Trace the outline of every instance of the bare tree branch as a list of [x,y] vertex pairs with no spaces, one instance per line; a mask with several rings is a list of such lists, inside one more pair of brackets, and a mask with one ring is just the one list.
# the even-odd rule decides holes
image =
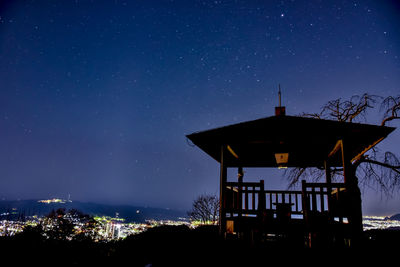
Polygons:
[[[391,96],[384,98],[374,95],[363,94],[362,96],[356,95],[345,101],[340,98],[329,102],[323,106],[320,113],[303,113],[301,116],[319,119],[331,119],[344,122],[354,122],[366,119],[368,111],[374,109],[378,100],[382,100],[380,107],[380,111],[385,113],[381,125],[383,126],[389,122],[400,118],[400,95],[395,97]],[[361,157],[355,162],[353,162],[353,166],[357,171],[357,176],[362,179],[359,180],[361,185],[370,187],[372,186],[376,187],[383,193],[388,196],[395,190],[400,190],[400,160],[394,153],[387,151],[383,155],[377,147],[373,147],[367,154]],[[284,174],[289,181],[289,187],[293,187],[302,179],[318,181],[325,175],[324,171],[316,168],[298,168],[288,169]],[[343,168],[331,168],[332,181],[343,176]]]
[[362,96],[355,95],[350,98],[350,100],[344,101],[341,98],[334,100],[329,101],[326,105],[323,106],[320,113],[305,113],[301,114],[301,116],[320,119],[331,119],[339,121],[348,122],[352,122],[361,118],[366,118],[367,111],[374,108],[374,106],[381,97],[374,95],[363,94]]
[[385,110],[384,113],[384,117],[381,124],[383,127],[388,122],[396,119],[400,119],[400,95],[395,97],[391,96],[385,98],[381,105],[381,110]]
[[386,168],[390,168],[391,169],[399,174],[400,174],[400,166],[393,166],[389,164],[382,162],[381,162],[374,160],[368,159],[363,160],[362,162],[374,164],[379,165]]
[[369,157],[364,157],[360,162],[360,167],[358,176],[363,178],[361,181],[364,186],[369,186],[374,185],[383,193],[388,196],[391,196],[392,192],[399,189],[400,185],[400,162],[398,158],[391,152],[385,152],[382,158],[378,158],[378,153],[373,155]]

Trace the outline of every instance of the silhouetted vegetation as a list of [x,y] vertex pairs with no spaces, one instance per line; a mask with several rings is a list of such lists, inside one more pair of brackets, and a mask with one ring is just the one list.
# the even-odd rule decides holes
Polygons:
[[46,229],[45,234],[48,238],[56,240],[67,240],[72,239],[72,237],[74,233],[74,225],[72,221],[67,219],[66,217],[66,213],[65,209],[60,208],[55,211],[54,210],[46,217],[45,222],[48,229]]
[[82,241],[86,240],[91,241],[95,240],[97,234],[96,229],[97,223],[93,217],[74,209],[67,211],[60,207],[59,209],[51,211],[38,225],[34,226],[30,225],[26,226],[20,236],[30,239],[46,239],[56,241],[77,240]]
[[140,234],[130,236],[124,240],[109,242],[95,242],[88,240],[68,240],[64,238],[51,239],[44,238],[39,227],[27,227],[24,232],[13,237],[0,237],[1,254],[18,264],[39,263],[43,265],[54,265],[58,264],[85,265],[89,266],[110,264],[114,266],[121,264],[132,266],[145,266],[149,264],[153,266],[214,266],[219,264],[223,266],[232,265],[237,266],[243,263],[246,267],[258,262],[268,263],[273,262],[290,263],[316,263],[322,257],[327,257],[338,260],[347,257],[354,257],[358,262],[363,261],[368,262],[371,258],[383,260],[389,256],[394,257],[390,253],[399,249],[400,231],[390,230],[373,230],[365,232],[365,241],[361,250],[348,249],[339,251],[335,250],[307,249],[299,245],[288,244],[282,241],[252,243],[244,240],[225,240],[219,235],[217,226],[211,225],[205,225],[192,230],[186,226],[162,226],[150,229]]
[[203,224],[211,223],[212,224],[216,224],[218,220],[219,214],[219,200],[218,196],[212,195],[203,194],[196,198],[193,202],[192,206],[192,210],[187,213],[191,221],[198,221]]

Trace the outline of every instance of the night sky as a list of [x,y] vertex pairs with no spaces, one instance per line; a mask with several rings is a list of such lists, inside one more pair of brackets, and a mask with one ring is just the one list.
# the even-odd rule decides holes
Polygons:
[[[347,99],[356,94],[399,95],[400,89],[400,6],[397,1],[184,1],[83,1],[0,1],[0,199],[67,198],[70,193],[72,200],[117,204],[127,204],[182,209],[189,209],[193,200],[201,193],[219,193],[219,165],[197,147],[191,147],[184,134],[273,115],[278,102],[277,89],[280,82],[287,115],[297,115],[303,112],[318,112],[327,101],[339,98]],[[379,192],[366,188],[363,196],[364,214],[386,215],[400,212],[400,197],[387,200]],[[286,189],[287,183],[281,170],[246,170],[245,180],[265,179],[267,189]],[[379,145],[383,150],[388,149],[400,156],[400,129]],[[369,123],[378,123],[382,115],[370,114]],[[400,127],[395,120],[390,126]]]

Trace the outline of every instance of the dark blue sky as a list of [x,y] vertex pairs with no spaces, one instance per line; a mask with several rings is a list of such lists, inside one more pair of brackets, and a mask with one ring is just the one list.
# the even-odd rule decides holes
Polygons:
[[[99,1],[1,1],[0,9],[0,197],[7,199],[22,198],[70,197],[76,200],[145,205],[187,209],[198,194],[219,192],[218,164],[197,148],[188,145],[185,135],[196,131],[272,115],[277,102],[277,87],[280,82],[283,90],[283,101],[289,115],[318,111],[329,100],[367,93],[386,96],[400,94],[400,5],[393,1]],[[366,188],[364,195],[364,214],[388,214],[399,211],[399,198],[387,201],[374,191]],[[257,180],[263,178],[271,189],[286,187],[286,182],[276,169],[256,172]],[[398,130],[381,145],[400,155]],[[373,115],[369,123],[378,123],[379,115]]]

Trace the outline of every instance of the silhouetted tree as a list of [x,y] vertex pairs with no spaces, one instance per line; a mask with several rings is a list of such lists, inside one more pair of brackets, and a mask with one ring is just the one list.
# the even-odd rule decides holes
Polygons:
[[[338,99],[330,101],[323,106],[320,113],[306,114],[302,114],[302,116],[323,119],[335,120],[345,122],[367,122],[368,111],[375,108],[377,103],[381,101],[380,110],[383,114],[382,120],[380,124],[383,126],[400,118],[400,96],[390,96],[385,98],[378,96],[365,94],[361,96],[356,95],[347,100]],[[363,186],[375,186],[389,197],[394,190],[400,190],[400,159],[391,151],[382,152],[378,147],[374,147],[354,162],[352,163],[354,172],[359,179],[359,184]],[[289,181],[291,186],[295,184],[302,179],[309,179],[318,180],[325,176],[324,170],[316,168],[305,168],[300,167],[289,169],[285,174]],[[343,176],[343,168],[334,168],[331,170],[333,179]]]
[[91,216],[83,213],[75,209],[71,209],[68,213],[69,213],[69,215],[75,222],[80,224],[80,232],[78,233],[74,236],[74,240],[85,241],[92,241],[96,238],[98,234],[96,230],[97,225],[97,221]]
[[67,212],[64,208],[59,208],[58,210],[53,210],[45,217],[41,223],[36,226],[28,226],[24,228],[22,235],[31,236],[40,234],[42,236],[54,240],[67,240],[88,241],[92,241],[96,238],[98,234],[96,230],[97,222],[92,216],[85,214],[76,209],[72,209]]
[[29,225],[25,227],[24,228],[22,232],[18,234],[19,237],[25,240],[36,241],[41,240],[44,238],[43,233],[43,229],[41,225],[40,224],[33,226]]
[[188,215],[192,221],[199,221],[203,224],[211,223],[215,225],[218,221],[219,211],[219,199],[216,195],[211,195],[203,194],[196,198],[193,202],[192,206],[192,210],[188,212]]
[[47,236],[51,239],[58,240],[70,240],[72,237],[74,233],[74,225],[71,221],[66,218],[66,212],[64,208],[60,208],[55,211],[56,210],[52,210],[49,215],[47,215],[45,220],[46,226],[47,228],[45,232]]

